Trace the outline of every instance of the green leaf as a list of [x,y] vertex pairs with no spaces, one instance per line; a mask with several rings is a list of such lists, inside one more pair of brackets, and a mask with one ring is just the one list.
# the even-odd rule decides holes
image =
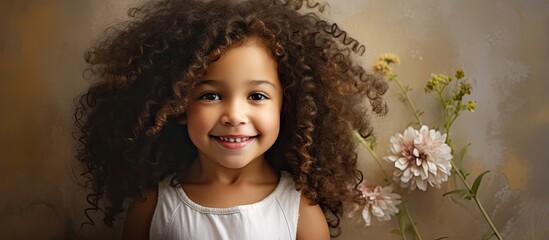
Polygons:
[[444,237],[437,238],[434,240],[438,240],[447,239],[450,238],[448,236],[444,236]]
[[467,178],[468,175],[469,177],[470,173],[462,169],[459,169],[459,172],[462,173],[460,174],[464,176],[464,178]]
[[405,218],[404,214],[405,216],[403,209],[400,209],[400,210],[397,216],[398,216],[399,228],[401,233],[403,233],[405,232],[406,224]]
[[471,191],[474,196],[476,196],[481,182],[484,175],[488,173],[489,172],[491,171],[485,171],[476,178],[473,184],[472,189]]
[[473,196],[467,189],[455,189],[457,190],[450,191],[443,194],[443,197],[449,195],[454,194],[458,195],[463,198],[469,200],[471,200]]
[[405,219],[403,215],[402,214],[399,218],[399,225],[401,230],[404,230],[405,229],[405,225],[406,225]]
[[443,194],[443,197],[445,197],[445,196],[454,194],[461,195],[466,193],[469,194],[469,191],[465,189],[457,189],[450,191]]
[[405,227],[405,231],[412,233],[413,233],[413,228],[411,223],[407,223]]

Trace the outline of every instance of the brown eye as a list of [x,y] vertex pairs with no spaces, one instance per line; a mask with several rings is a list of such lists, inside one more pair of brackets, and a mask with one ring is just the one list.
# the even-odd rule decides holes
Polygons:
[[256,101],[266,100],[269,98],[263,94],[259,93],[254,93],[249,96],[250,101],[251,100]]
[[209,101],[215,101],[220,100],[220,95],[216,93],[210,92],[209,93],[205,93],[200,96],[201,101],[202,100]]

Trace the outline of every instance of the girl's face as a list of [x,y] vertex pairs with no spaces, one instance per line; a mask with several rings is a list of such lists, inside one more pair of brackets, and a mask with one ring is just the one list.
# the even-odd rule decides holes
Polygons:
[[210,65],[206,73],[199,81],[196,88],[192,91],[187,113],[187,127],[190,138],[198,150],[198,159],[203,162],[214,163],[226,168],[235,169],[243,168],[253,161],[263,159],[265,153],[274,143],[277,138],[280,127],[280,115],[282,104],[282,87],[278,78],[277,65],[258,40],[252,38],[240,46],[227,50],[217,61]]

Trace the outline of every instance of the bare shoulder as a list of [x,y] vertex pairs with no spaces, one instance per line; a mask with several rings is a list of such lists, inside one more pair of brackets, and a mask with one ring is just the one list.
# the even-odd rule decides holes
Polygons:
[[317,240],[330,239],[329,229],[323,212],[319,205],[311,205],[311,201],[302,195],[300,203],[298,224],[297,229],[297,240],[307,240],[312,239]]
[[130,207],[126,216],[126,220],[124,225],[123,234],[123,239],[130,239],[134,240],[149,239],[149,232],[150,226],[152,219],[156,206],[158,195],[158,188],[146,190],[143,194],[144,198],[142,199],[136,199]]

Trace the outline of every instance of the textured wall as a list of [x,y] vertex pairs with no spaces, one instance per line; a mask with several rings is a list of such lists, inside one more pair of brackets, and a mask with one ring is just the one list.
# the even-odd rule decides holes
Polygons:
[[[487,0],[483,1],[435,0],[410,1],[400,0],[347,0],[329,2],[331,7],[327,14],[366,46],[365,64],[369,65],[376,54],[391,51],[401,56],[402,63],[395,72],[416,90],[411,94],[425,113],[426,122],[434,125],[438,112],[429,110],[438,107],[437,103],[422,93],[423,85],[432,72],[451,74],[457,68],[464,68],[473,86],[473,96],[477,101],[477,112],[463,115],[455,125],[456,144],[473,143],[465,166],[475,174],[489,168],[493,172],[485,178],[481,196],[499,228],[507,239],[549,239],[549,192],[545,184],[549,162],[545,150],[549,133],[549,95],[545,93],[549,85],[544,73],[548,70],[549,52],[549,1]],[[78,228],[83,219],[84,191],[76,185],[73,175],[73,141],[70,136],[71,126],[72,99],[84,90],[88,83],[82,80],[81,72],[84,67],[83,52],[105,27],[125,18],[126,9],[138,1],[0,0],[0,143],[0,239],[45,239],[116,238],[118,231],[101,228]],[[447,189],[413,194],[410,206],[425,240],[449,235],[453,239],[477,239],[485,232],[486,227],[474,205],[467,203],[457,204],[439,196]],[[393,88],[387,93],[391,110],[385,119],[376,119],[376,130],[383,150],[390,135],[403,129],[412,118],[398,99],[398,92]],[[342,239],[399,239],[388,232],[396,225],[394,221],[363,228],[346,221]],[[380,175],[365,151],[360,153],[361,165],[368,177],[374,179]]]

